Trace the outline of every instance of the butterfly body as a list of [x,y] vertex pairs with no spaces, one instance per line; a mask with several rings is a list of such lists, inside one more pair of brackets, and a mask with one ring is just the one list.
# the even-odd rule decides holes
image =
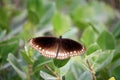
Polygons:
[[79,43],[73,40],[65,38],[62,38],[60,35],[60,38],[52,37],[40,37],[32,38],[29,42],[32,47],[37,50],[44,56],[50,58],[65,59],[70,57],[79,55],[84,53],[85,51],[84,45],[83,47],[80,43]]

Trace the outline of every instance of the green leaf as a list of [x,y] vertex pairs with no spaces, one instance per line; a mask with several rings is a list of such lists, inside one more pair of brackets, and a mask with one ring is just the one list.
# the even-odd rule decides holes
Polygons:
[[96,33],[100,34],[102,31],[106,30],[106,28],[105,24],[101,23],[95,24],[93,23],[89,23],[89,24],[93,29]]
[[66,65],[69,60],[69,58],[67,59],[62,60],[54,59],[54,62],[55,66],[59,68],[65,65],[65,63]]
[[97,77],[98,80],[108,80],[109,76],[110,78],[109,71],[108,70],[110,69],[105,68],[103,69],[102,69],[99,71],[97,72],[96,70],[96,75],[98,72],[98,76],[100,76],[100,79]]
[[62,8],[65,3],[65,0],[55,0],[56,5],[58,9]]
[[[33,33],[35,29],[36,29],[36,26],[34,25],[32,25],[32,23],[28,21],[24,24],[23,30],[22,28],[22,31],[20,31],[19,37],[25,40],[26,41],[28,41],[34,34]],[[31,28],[32,30],[33,32],[31,32]],[[34,27],[33,28],[33,26],[34,26]]]
[[9,29],[8,25],[9,21],[9,17],[8,17],[6,9],[2,7],[0,7],[0,33],[2,30],[6,30],[8,33]]
[[25,51],[21,50],[20,52],[23,58],[28,64],[32,64],[32,62],[30,58]]
[[8,39],[4,41],[0,42],[0,56],[2,61],[5,62],[6,62],[6,59],[8,55],[8,53],[15,53],[17,51],[18,47],[18,39],[14,37],[15,38]]
[[107,31],[103,31],[100,35],[97,40],[97,42],[101,49],[106,50],[110,49],[114,49],[115,47],[115,40],[112,34],[111,34]]
[[4,40],[6,34],[6,30],[2,30],[0,33],[0,41],[1,39],[0,43],[3,39]]
[[120,51],[117,51],[116,49],[113,60],[111,61],[113,62],[117,62],[118,59],[120,59]]
[[57,36],[59,36],[63,34],[67,31],[68,31],[68,28],[69,30],[71,26],[71,22],[69,16],[62,14],[59,13],[61,12],[56,12],[54,16],[53,15],[53,19],[52,21],[54,32],[55,32]]
[[120,80],[120,66],[119,66],[115,68],[113,72],[113,76],[115,77],[115,80]]
[[[120,67],[120,58],[116,59],[118,60],[112,61],[112,62],[110,66],[108,67],[110,67],[109,72],[110,72],[110,76],[112,76],[117,73],[116,72],[115,70],[119,67]],[[119,57],[119,56],[118,55],[118,57]]]
[[55,4],[53,3],[48,5],[47,5],[44,12],[43,17],[42,15],[41,19],[39,23],[39,26],[42,27],[49,22],[52,18],[54,14],[55,6]]
[[91,44],[87,49],[87,53],[86,51],[87,55],[91,54],[97,50],[99,49],[99,47],[97,43],[93,43],[95,44]]
[[120,38],[120,19],[115,26],[113,32],[113,33],[116,38]]
[[74,21],[75,25],[81,30],[84,29],[89,26],[89,22],[82,21],[78,20],[80,21]]
[[95,42],[96,38],[96,34],[92,28],[91,26],[89,27],[87,27],[83,33],[81,39],[81,40],[85,45],[87,47]]
[[68,72],[70,68],[70,62],[71,61],[67,62],[68,63],[58,69],[61,71],[57,72],[61,74],[61,76],[65,76]]
[[[82,5],[77,7],[73,10],[72,16],[74,23],[75,21],[75,26],[76,24],[78,28],[83,29],[84,29],[90,25],[88,24],[94,20],[92,20],[94,13],[95,15],[94,8],[88,5],[83,5],[85,6]],[[88,14],[89,12],[89,16]]]
[[82,60],[80,57],[75,57],[77,58],[72,58],[70,61],[70,69],[69,69],[67,74],[65,75],[66,79],[64,80],[87,80],[89,77],[89,80],[93,80],[91,79],[91,75],[89,71],[87,70],[86,69],[85,63],[83,58]]
[[98,70],[97,71],[102,69],[108,65],[110,62],[111,64],[111,62],[113,58],[114,50],[108,50],[104,51],[98,50],[97,51],[93,53],[88,56],[89,60],[92,65],[94,70]]
[[34,72],[38,71],[42,66],[48,63],[52,62],[52,60],[48,58],[45,58],[44,56],[40,56],[39,55],[38,60],[35,61],[33,65],[33,68]]
[[27,8],[28,12],[28,17],[31,22],[35,24],[39,24],[38,23],[44,11],[42,0],[28,0]]
[[19,75],[22,79],[26,79],[27,77],[26,73],[24,72],[19,64],[19,63],[15,57],[13,57],[15,56],[10,53],[8,56],[7,61],[8,59],[8,61],[15,70]]
[[114,12],[113,8],[112,10],[110,6],[106,5],[101,2],[97,1],[90,1],[92,2],[85,4],[87,3],[83,3],[83,5],[81,1],[81,5],[77,6],[73,11],[72,9],[72,16],[71,14],[72,18],[73,22],[74,21],[78,28],[83,29],[87,27],[88,25],[88,23],[95,23],[96,25],[96,22],[98,26],[99,24],[97,23],[105,23],[110,20],[110,19],[114,17]]
[[29,10],[28,13],[28,19],[31,23],[36,24],[38,24],[39,20],[39,18],[37,14],[33,11]]
[[[83,6],[83,5],[79,6],[74,10],[74,12],[72,14],[74,20],[77,21],[86,21],[87,22],[88,20],[89,22],[92,17],[94,13],[94,9],[90,6],[86,5]],[[89,12],[89,16],[88,14]],[[83,7],[84,7],[84,8],[83,9]]]
[[65,80],[76,80],[74,75],[70,70],[65,76]]
[[84,71],[80,76],[79,79],[82,80],[92,80],[92,76],[91,76],[89,71],[88,70]]
[[40,71],[40,76],[45,80],[57,80],[57,78],[43,71]]

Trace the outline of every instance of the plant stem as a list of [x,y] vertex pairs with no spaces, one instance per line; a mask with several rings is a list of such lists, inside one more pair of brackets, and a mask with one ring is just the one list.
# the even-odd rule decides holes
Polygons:
[[32,80],[32,65],[30,64],[28,65],[29,69],[29,80]]
[[56,77],[57,77],[58,80],[62,80],[62,78],[58,75],[47,65],[45,65],[45,69],[46,68]]
[[96,80],[95,72],[94,71],[91,66],[91,65],[88,60],[87,58],[86,63],[87,63],[90,70],[91,75],[92,73],[93,80]]

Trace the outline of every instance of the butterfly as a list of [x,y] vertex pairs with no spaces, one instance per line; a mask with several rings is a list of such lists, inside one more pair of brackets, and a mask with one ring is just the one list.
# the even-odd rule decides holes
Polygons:
[[75,56],[81,55],[82,54],[86,51],[85,47],[81,44],[71,39],[66,38],[62,38],[62,36],[58,37],[60,38],[52,37],[38,37],[30,39],[29,42],[30,46],[37,50],[38,51],[44,56],[48,58],[54,58],[62,60],[65,59]]

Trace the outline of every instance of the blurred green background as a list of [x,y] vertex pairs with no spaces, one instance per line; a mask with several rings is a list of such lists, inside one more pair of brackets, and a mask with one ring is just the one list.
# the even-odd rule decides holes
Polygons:
[[[95,73],[96,80],[107,80],[111,78],[111,80],[120,80],[120,0],[0,0],[0,80],[57,80],[94,80],[87,63],[86,64],[87,59],[91,65],[91,67]],[[73,57],[69,59],[65,60],[48,59],[44,57],[37,51],[31,48],[28,43],[29,39],[39,36],[52,36],[59,37],[61,34],[65,38],[69,38],[78,41],[86,47],[86,51],[84,55]]]

